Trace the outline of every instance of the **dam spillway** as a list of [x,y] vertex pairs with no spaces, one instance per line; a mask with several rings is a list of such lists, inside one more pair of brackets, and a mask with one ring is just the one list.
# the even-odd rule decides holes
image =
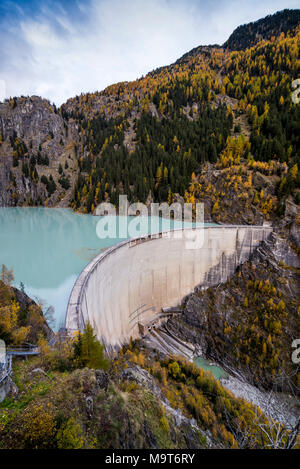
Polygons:
[[175,307],[181,304],[182,300],[197,287],[207,288],[224,282],[235,273],[237,267],[248,259],[251,254],[273,231],[271,227],[263,226],[230,226],[220,225],[194,229],[165,232],[124,241],[106,250],[93,259],[80,274],[71,292],[66,315],[66,327],[69,331],[82,330],[87,322],[92,325],[99,340],[103,342],[107,350],[116,350],[132,338],[140,337],[141,325],[146,325],[157,319],[163,308]]

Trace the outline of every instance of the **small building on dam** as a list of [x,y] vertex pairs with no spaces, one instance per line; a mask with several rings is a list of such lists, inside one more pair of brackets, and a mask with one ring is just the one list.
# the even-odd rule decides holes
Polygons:
[[193,292],[196,287],[205,288],[225,282],[235,272],[237,267],[248,259],[254,249],[271,234],[273,228],[265,226],[232,226],[220,225],[194,229],[171,231],[124,241],[106,250],[93,259],[79,276],[73,288],[69,301],[66,317],[66,327],[69,331],[82,330],[87,321],[93,326],[99,340],[103,342],[107,351],[116,350],[132,338],[139,338],[147,329],[147,324],[152,324],[161,317],[162,310],[180,305],[185,296]]

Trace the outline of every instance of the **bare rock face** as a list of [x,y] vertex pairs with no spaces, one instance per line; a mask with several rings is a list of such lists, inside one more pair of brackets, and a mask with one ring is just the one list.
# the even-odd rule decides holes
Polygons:
[[[1,161],[0,159],[0,206],[8,206],[12,205],[12,194],[10,189],[10,185],[12,184],[11,172],[12,160],[12,154],[6,150],[6,157]],[[1,147],[0,150],[1,152]]]
[[88,396],[87,398],[86,396],[86,411],[89,418],[91,418],[93,414],[94,406],[94,401],[92,396]]
[[[296,268],[300,268],[300,259],[295,252],[287,242],[283,239],[273,234],[271,243],[272,242],[274,247],[273,250],[273,254],[277,262]],[[300,227],[294,223],[291,231],[291,235],[297,246],[299,246],[300,236]]]
[[109,377],[108,373],[103,370],[96,370],[95,372],[97,385],[98,385],[100,389],[104,389],[106,392],[109,384]]
[[[63,178],[70,177],[74,170],[74,167],[70,160],[73,146],[78,138],[78,130],[73,121],[69,124],[49,101],[34,96],[10,99],[0,104],[0,206],[33,205],[55,205],[65,195],[65,191],[59,182],[62,172],[58,171],[60,166],[67,171]],[[54,181],[50,190],[46,178]],[[65,164],[68,158],[68,165]]]
[[293,223],[291,227],[290,233],[290,237],[292,241],[295,245],[299,247],[300,245],[300,225],[296,224],[298,223]]
[[56,114],[54,109],[49,102],[38,97],[34,97],[27,98],[20,98],[14,101],[10,101],[0,104],[0,132],[5,139],[12,137],[15,131],[20,139],[32,140],[36,145],[46,141],[52,131],[55,137],[63,134],[63,120],[60,115]]
[[136,367],[132,367],[125,369],[120,377],[120,380],[134,381],[143,387],[147,387],[157,398],[163,399],[162,394],[158,386],[156,386],[150,374],[145,370],[137,366]]

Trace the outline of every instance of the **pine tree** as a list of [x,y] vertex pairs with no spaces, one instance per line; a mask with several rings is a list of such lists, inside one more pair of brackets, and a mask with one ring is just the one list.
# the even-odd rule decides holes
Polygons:
[[81,365],[89,368],[98,369],[108,369],[109,365],[109,361],[104,355],[104,346],[98,341],[91,325],[88,323],[85,327],[83,333],[79,335],[77,341],[74,342],[74,354],[77,359]]

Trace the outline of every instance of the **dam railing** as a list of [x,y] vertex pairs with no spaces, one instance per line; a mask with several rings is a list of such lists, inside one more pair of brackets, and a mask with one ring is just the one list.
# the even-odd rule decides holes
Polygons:
[[6,354],[5,362],[0,371],[0,384],[11,374],[12,370],[12,358],[17,356],[21,357],[34,356],[39,355],[40,352],[38,347],[30,344],[25,344],[21,346],[7,347]]
[[6,360],[4,366],[2,370],[2,374],[0,374],[0,384],[4,382],[11,373],[12,371],[12,356],[7,354],[6,356]]

